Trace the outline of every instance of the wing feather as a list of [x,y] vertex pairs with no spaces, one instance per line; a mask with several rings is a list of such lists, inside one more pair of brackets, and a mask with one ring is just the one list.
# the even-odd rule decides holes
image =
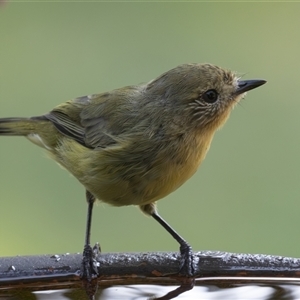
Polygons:
[[105,148],[116,143],[121,140],[123,135],[127,135],[130,132],[134,131],[133,128],[140,122],[138,110],[140,104],[134,99],[139,99],[136,94],[141,92],[136,86],[129,86],[106,93],[80,97],[62,104],[53,109],[50,113],[44,116],[46,118],[51,121],[60,133],[73,139],[79,143],[89,148]]

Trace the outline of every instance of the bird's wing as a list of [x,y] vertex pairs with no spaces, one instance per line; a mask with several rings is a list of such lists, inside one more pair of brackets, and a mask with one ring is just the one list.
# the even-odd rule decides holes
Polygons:
[[45,115],[46,118],[52,122],[58,131],[67,136],[70,137],[80,143],[80,144],[85,145],[84,136],[84,128],[69,118],[69,116],[58,110],[54,110],[49,113],[49,114]]
[[125,87],[108,93],[98,94],[88,96],[80,97],[62,104],[53,109],[49,114],[44,116],[52,122],[59,132],[75,140],[81,144],[89,148],[104,148],[110,145],[117,143],[118,140],[122,139],[122,135],[127,135],[132,129],[138,121],[138,109],[134,102],[135,97],[134,93],[138,92],[137,88],[133,87]]

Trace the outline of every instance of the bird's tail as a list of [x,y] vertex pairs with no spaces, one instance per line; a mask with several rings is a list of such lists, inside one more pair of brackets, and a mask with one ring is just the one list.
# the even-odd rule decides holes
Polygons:
[[37,121],[29,118],[0,118],[0,135],[7,136],[26,136],[30,134],[35,132],[37,127]]

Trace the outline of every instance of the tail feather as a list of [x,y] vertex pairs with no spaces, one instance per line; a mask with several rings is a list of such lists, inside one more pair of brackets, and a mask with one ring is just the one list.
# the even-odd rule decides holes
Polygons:
[[36,128],[36,121],[29,118],[1,118],[0,121],[0,135],[9,136],[25,136],[34,132]]

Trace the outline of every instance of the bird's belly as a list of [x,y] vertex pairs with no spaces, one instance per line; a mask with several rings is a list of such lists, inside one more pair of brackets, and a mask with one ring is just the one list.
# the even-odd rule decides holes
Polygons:
[[199,164],[194,161],[194,162],[177,165],[172,162],[167,163],[159,168],[155,168],[148,170],[142,174],[135,175],[129,178],[123,177],[117,174],[109,180],[103,180],[103,176],[99,176],[99,179],[97,183],[91,184],[91,179],[84,183],[87,189],[93,193],[97,199],[115,206],[134,205],[143,205],[151,203],[166,196],[178,188],[196,172]]
[[83,147],[77,143],[70,139],[65,139],[51,156],[64,167],[72,173],[85,187],[90,192],[99,200],[115,206],[134,205],[143,205],[151,203],[164,197],[178,188],[195,173],[200,164],[204,158],[209,147],[210,141],[203,143],[194,140],[187,144],[195,144],[188,147],[184,143],[181,148],[177,147],[177,152],[176,150],[165,147],[164,151],[160,151],[153,155],[145,156],[144,152],[124,151],[116,147],[107,151],[103,150],[97,151]]

